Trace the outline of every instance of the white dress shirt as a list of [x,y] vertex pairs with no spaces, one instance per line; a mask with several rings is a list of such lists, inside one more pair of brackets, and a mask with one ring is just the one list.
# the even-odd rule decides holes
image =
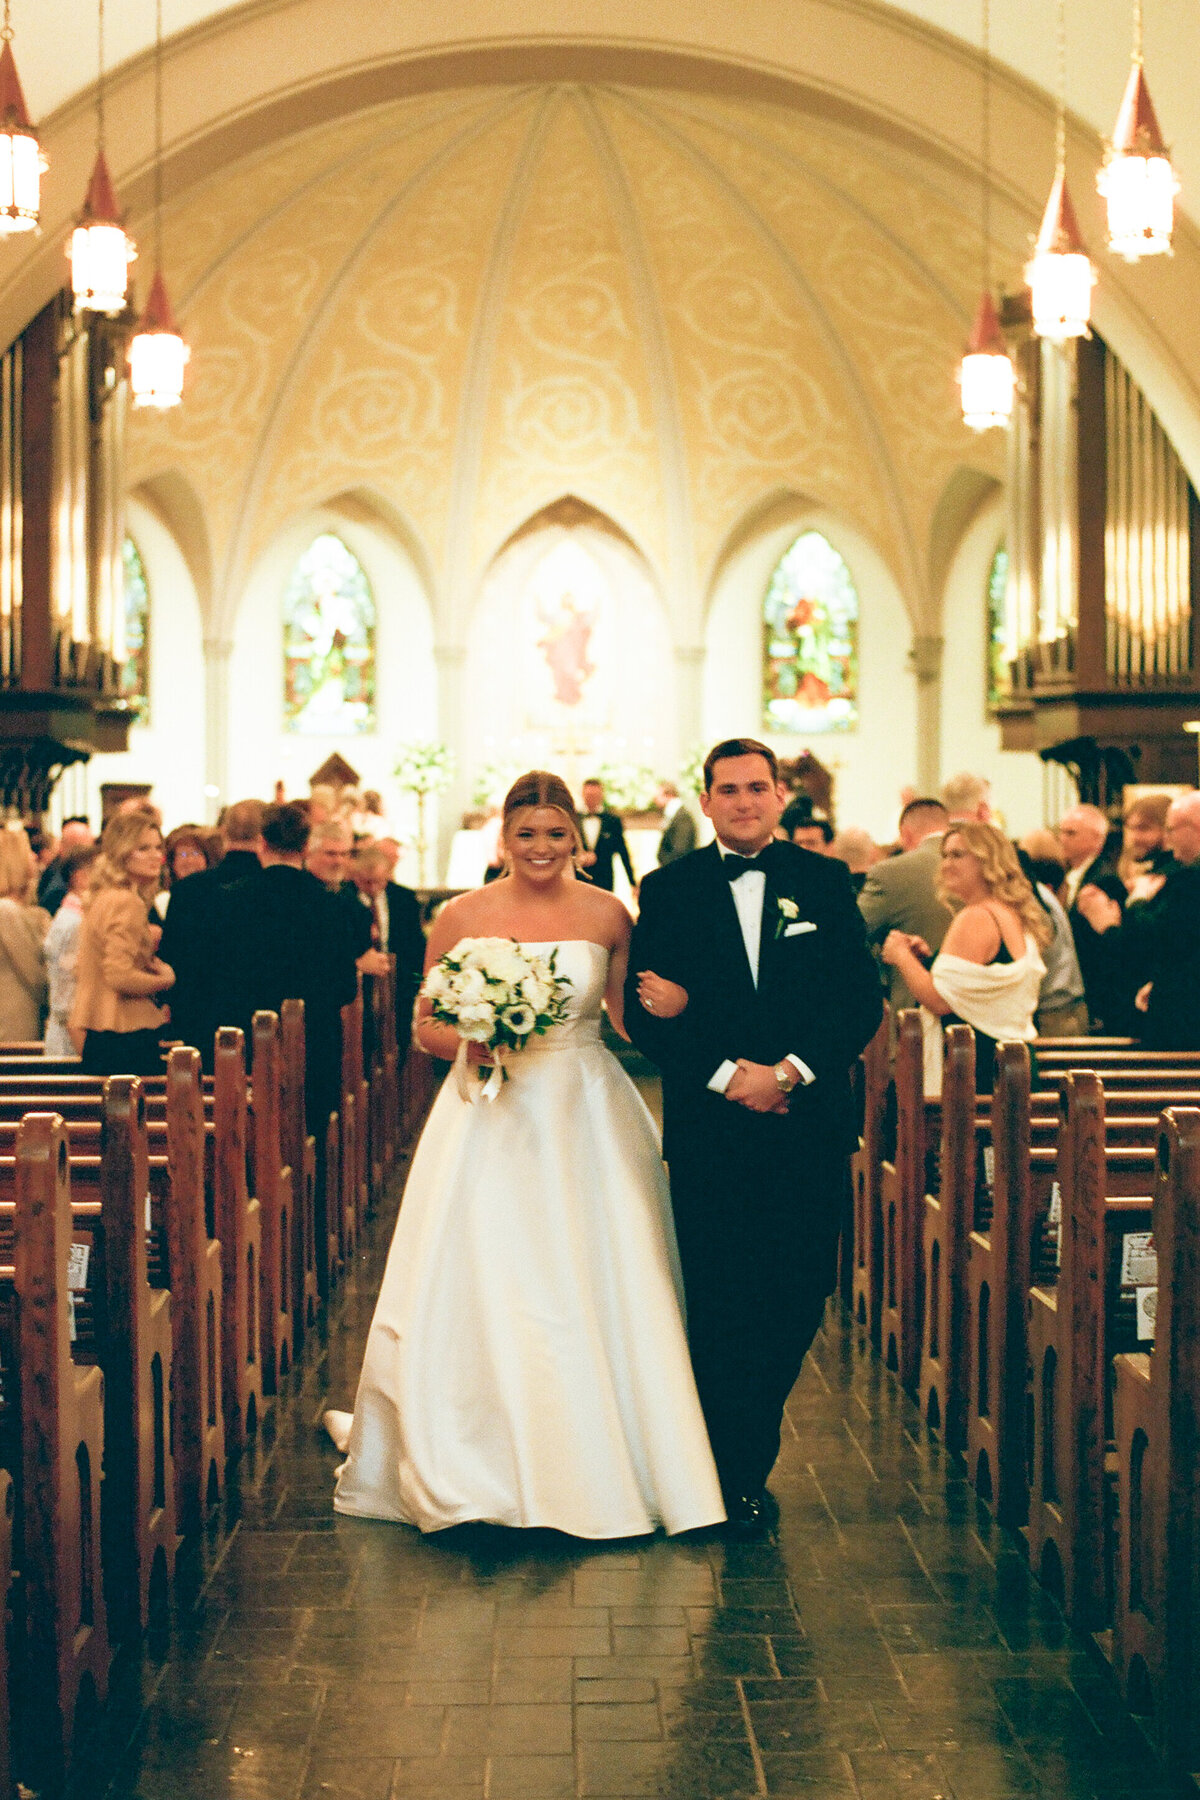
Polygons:
[[1093,856],[1083,863],[1069,870],[1065,876],[1064,889],[1065,896],[1064,905],[1067,912],[1073,907],[1083,884],[1097,858]]
[[585,845],[588,851],[594,851],[598,842],[601,829],[602,815],[589,813],[582,816],[581,823]]
[[[748,963],[754,984],[757,990],[766,881],[765,873],[760,869],[748,869],[729,884],[738,918]],[[737,1063],[725,1058],[706,1085],[712,1091],[723,1095],[737,1070]],[[789,1052],[782,1060],[791,1064],[797,1072],[800,1085],[810,1085],[815,1079],[813,1071],[797,1056]],[[718,838],[716,846],[723,862],[730,851]]]

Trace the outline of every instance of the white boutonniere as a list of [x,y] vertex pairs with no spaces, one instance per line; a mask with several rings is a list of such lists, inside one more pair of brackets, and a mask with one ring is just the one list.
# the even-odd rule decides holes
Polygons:
[[776,906],[778,915],[774,937],[780,937],[789,923],[795,921],[799,915],[799,908],[796,902],[787,896],[779,896],[776,900]]

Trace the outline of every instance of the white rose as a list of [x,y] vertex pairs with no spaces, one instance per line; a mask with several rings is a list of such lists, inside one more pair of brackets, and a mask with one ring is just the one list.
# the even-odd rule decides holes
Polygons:
[[481,970],[473,965],[463,969],[455,979],[453,985],[454,996],[460,1003],[471,1004],[483,1001],[487,993],[487,982]]
[[494,937],[464,939],[456,948],[465,968],[480,970],[490,970],[494,958],[498,952],[512,949],[511,940]]
[[439,1000],[445,997],[451,990],[451,982],[446,971],[440,965],[436,965],[426,976],[421,990],[425,996],[433,1000]]
[[457,1029],[460,1036],[471,1042],[486,1043],[492,1038],[495,1028],[496,1017],[494,1007],[485,1001],[462,1005],[457,1014]]
[[536,1015],[528,1004],[518,1003],[504,1009],[501,1015],[503,1024],[517,1036],[525,1036],[532,1032],[536,1021]]
[[549,983],[536,974],[529,974],[520,982],[520,993],[523,1000],[532,1008],[535,1015],[544,1012],[549,1004],[552,992]]
[[513,942],[501,941],[489,956],[487,962],[487,971],[494,978],[515,987],[521,980],[528,966],[527,959]]

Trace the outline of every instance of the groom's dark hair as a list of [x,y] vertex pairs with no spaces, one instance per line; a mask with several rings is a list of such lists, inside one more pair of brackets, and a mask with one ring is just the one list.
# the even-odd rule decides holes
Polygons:
[[712,748],[705,759],[703,767],[705,793],[711,791],[715,766],[720,760],[736,758],[748,755],[759,755],[765,759],[770,769],[772,781],[777,782],[779,778],[778,760],[773,750],[763,742],[748,737],[724,740]]

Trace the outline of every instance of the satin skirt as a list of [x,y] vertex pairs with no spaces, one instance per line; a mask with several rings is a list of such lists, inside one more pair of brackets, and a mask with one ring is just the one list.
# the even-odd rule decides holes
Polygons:
[[330,1429],[348,1453],[339,1472],[334,1506],[343,1514],[409,1522],[427,1533],[468,1521],[551,1528],[589,1540],[700,1528],[724,1519],[724,1509],[687,1351],[677,1245],[655,1127],[638,1093],[599,1039],[596,1022],[581,1020],[557,1041],[513,1058],[511,1077],[493,1102],[464,1101],[451,1079],[442,1088],[415,1154],[372,1325],[352,1416],[331,1417]]

